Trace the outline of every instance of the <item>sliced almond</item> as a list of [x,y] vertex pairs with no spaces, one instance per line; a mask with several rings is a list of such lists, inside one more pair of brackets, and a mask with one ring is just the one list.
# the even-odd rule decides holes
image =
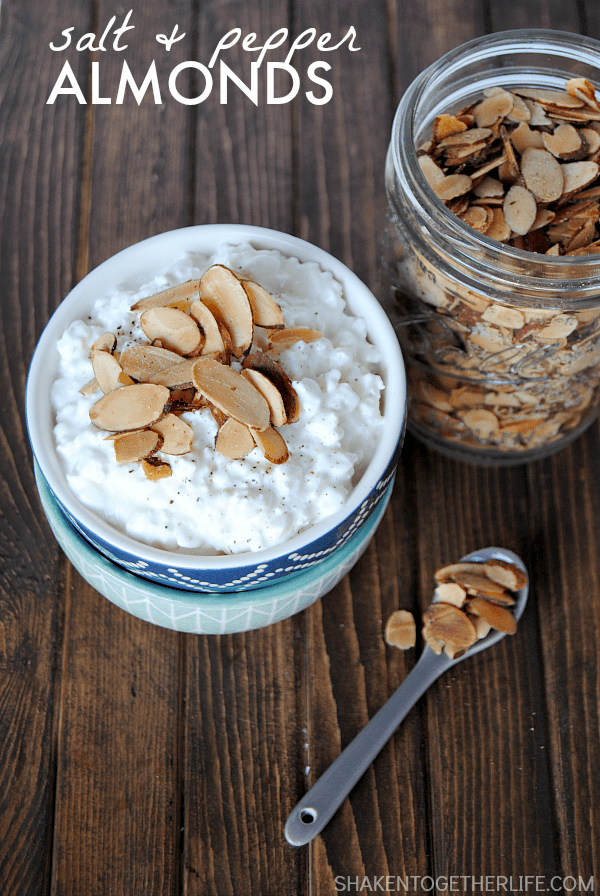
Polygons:
[[286,328],[272,332],[269,336],[269,344],[271,348],[280,352],[298,342],[310,343],[322,338],[322,333],[318,330],[312,328],[300,327],[295,327],[291,328]]
[[220,356],[225,354],[226,350],[221,329],[214,315],[204,303],[199,300],[192,303],[190,310],[190,314],[198,324],[204,336],[204,343],[201,350],[202,355]]
[[550,202],[557,199],[562,195],[565,178],[561,166],[551,153],[544,149],[538,149],[534,147],[528,147],[524,152],[521,158],[521,173],[528,189],[539,201]]
[[577,129],[572,124],[564,123],[557,126],[553,133],[541,132],[541,138],[546,149],[555,157],[564,160],[575,155],[581,151],[583,143],[581,136]]
[[452,604],[460,608],[463,606],[467,598],[467,594],[466,590],[456,583],[451,582],[447,582],[438,585],[434,592],[434,601]]
[[121,366],[115,356],[106,351],[100,350],[92,350],[91,355],[92,366],[94,371],[95,379],[103,393],[107,394],[123,386],[132,384],[132,379],[123,372]]
[[484,568],[486,576],[493,581],[500,584],[511,591],[518,591],[525,587],[527,583],[527,577],[521,568],[514,564],[493,557],[484,564]]
[[172,474],[172,470],[169,464],[155,457],[142,459],[142,468],[147,478],[152,481],[156,481],[161,479],[170,477]]
[[468,612],[473,614],[482,618],[493,628],[507,634],[514,634],[517,629],[517,624],[514,615],[506,608],[493,603],[482,597],[475,597],[466,604]]
[[239,459],[245,456],[255,448],[255,441],[248,427],[231,417],[225,419],[218,430],[215,442],[215,450],[222,455],[230,459]]
[[224,323],[231,336],[233,354],[237,357],[242,357],[249,349],[253,340],[253,322],[251,306],[246,292],[241,282],[230,269],[222,265],[213,265],[203,275],[200,282],[200,298],[213,314]]
[[524,328],[525,320],[523,315],[518,309],[496,303],[487,308],[482,315],[482,319],[495,325],[505,327],[509,329],[518,330]]
[[191,450],[194,432],[191,426],[175,414],[169,413],[152,425],[152,430],[160,435],[162,439],[162,444],[160,449],[164,454],[177,456],[186,454]]
[[110,332],[106,332],[95,340],[91,347],[91,351],[105,351],[112,354],[116,350],[117,339],[116,335]]
[[181,355],[189,355],[199,350],[202,344],[202,334],[198,326],[192,317],[179,309],[170,307],[149,308],[140,317],[140,324],[145,334],[150,340],[159,339],[166,348]]
[[187,311],[191,303],[198,293],[200,280],[194,279],[168,288],[158,293],[140,300],[133,305],[131,310],[142,312],[152,308],[165,307],[175,307],[183,311]]
[[132,384],[115,390],[101,397],[90,409],[89,414],[91,422],[99,429],[115,432],[121,432],[144,428],[153,424],[167,412],[170,401],[170,394],[168,389],[163,386],[148,384]]
[[429,646],[435,654],[440,655],[444,651],[445,642],[441,639],[433,634],[433,631],[430,623],[426,622],[422,628],[422,636],[424,640]]
[[258,389],[268,402],[271,416],[271,424],[274,426],[281,426],[287,423],[287,415],[282,395],[274,383],[258,370],[247,368],[242,370],[242,374]]
[[504,605],[511,605],[515,602],[513,597],[507,594],[503,585],[488,578],[484,571],[481,573],[471,573],[467,572],[460,574],[456,577],[457,582],[472,596],[485,596],[495,600]]
[[587,105],[596,110],[600,109],[598,102],[595,95],[595,89],[592,83],[588,80],[584,78],[572,78],[567,81],[566,86],[567,92]]
[[521,122],[511,133],[510,138],[514,147],[519,154],[523,154],[526,149],[530,147],[545,149],[542,135],[539,131],[535,130],[526,122]]
[[194,385],[207,399],[226,414],[253,429],[264,431],[270,424],[270,408],[264,396],[240,373],[212,359],[201,358],[196,361],[193,370]]
[[123,371],[138,382],[148,382],[153,375],[182,362],[181,356],[175,352],[153,345],[136,344],[123,351],[120,357],[120,363]]
[[150,382],[156,384],[165,386],[170,389],[179,389],[189,387],[194,387],[193,370],[197,359],[196,357],[180,361],[178,363],[159,371],[150,377]]
[[281,464],[286,462],[289,457],[288,449],[284,439],[281,435],[278,430],[269,425],[265,430],[259,431],[252,430],[252,435],[258,448],[268,461],[275,464]]
[[160,449],[162,442],[162,438],[159,433],[146,429],[132,432],[128,432],[113,440],[116,459],[118,463],[123,464],[141,461],[142,459],[150,457]]
[[428,154],[423,154],[418,157],[418,161],[422,171],[429,185],[433,188],[438,183],[442,181],[446,176],[444,172]]
[[500,90],[482,101],[474,107],[473,112],[477,124],[480,128],[492,126],[505,117],[512,111],[515,100],[514,96],[510,93],[504,90]]
[[537,215],[537,204],[531,192],[527,189],[518,185],[513,185],[508,192],[503,203],[503,210],[506,222],[510,227],[513,233],[521,235],[527,234],[532,227]]
[[434,121],[432,129],[432,135],[434,143],[450,135],[458,133],[467,129],[467,125],[456,116],[443,113],[437,116]]
[[493,208],[493,219],[486,232],[487,237],[503,242],[510,238],[512,231],[507,221],[502,208]]
[[268,355],[262,352],[254,352],[246,357],[243,362],[244,369],[259,371],[274,384],[282,397],[286,414],[286,423],[290,424],[298,421],[300,413],[300,405],[297,393],[291,381],[280,364]]
[[472,622],[464,612],[452,604],[439,602],[431,604],[424,616],[425,621],[429,623],[431,632],[435,638],[448,642],[458,648],[467,648],[477,641],[476,631]]
[[434,577],[437,583],[451,582],[457,580],[457,577],[468,573],[480,575],[482,571],[482,564],[477,562],[469,561],[462,561],[456,563],[450,564],[440,568],[435,572]]
[[474,408],[474,409],[459,413],[460,419],[470,428],[477,438],[484,441],[488,439],[492,433],[499,429],[499,423],[498,419],[494,413],[483,408]]
[[282,329],[285,325],[283,315],[280,307],[268,291],[254,281],[244,278],[241,282],[250,303],[254,324],[263,328],[270,329]]
[[82,395],[87,396],[91,395],[99,389],[98,383],[95,377],[94,377],[81,387],[80,392]]
[[562,164],[562,171],[564,179],[564,193],[568,194],[584,188],[597,178],[600,171],[600,167],[598,163],[593,161],[581,161]]
[[386,623],[384,637],[387,644],[400,649],[405,650],[415,646],[416,642],[416,626],[413,614],[406,610],[396,610],[391,614]]
[[584,104],[582,100],[565,92],[557,90],[540,88],[513,88],[513,92],[521,96],[531,99],[544,106],[549,105],[557,106],[563,108],[580,108]]
[[468,175],[462,174],[452,174],[446,176],[443,180],[433,185],[432,188],[438,197],[443,201],[447,201],[467,193],[471,188],[472,184],[472,180]]

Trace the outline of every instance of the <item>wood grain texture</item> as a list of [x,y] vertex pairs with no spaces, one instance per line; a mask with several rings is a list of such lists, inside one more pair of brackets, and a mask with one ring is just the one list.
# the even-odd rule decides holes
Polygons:
[[[56,804],[56,838],[53,860],[53,891],[63,894],[177,893],[181,871],[176,856],[180,840],[180,755],[181,697],[180,638],[176,633],[145,624],[107,603],[77,575],[73,575],[67,615]],[[163,88],[173,66],[191,55],[190,5],[179,3],[166,11],[158,6],[136,4],[131,21],[136,29],[120,39],[128,51],[99,53],[101,96],[112,97],[112,104],[89,104],[86,123],[88,162],[82,200],[82,240],[79,263],[82,273],[126,246],[156,233],[189,223],[188,194],[190,171],[189,115],[186,107],[173,100],[157,105],[148,97],[138,105],[129,92],[120,106],[115,103],[124,57],[139,86],[151,60],[156,57],[159,82]],[[156,34],[168,31],[171,17],[187,35],[167,53],[156,43]],[[104,30],[114,12],[109,3],[96,4],[93,31]],[[125,21],[121,12],[115,27]]]
[[62,567],[58,550],[40,510],[25,429],[24,400],[26,374],[35,343],[50,314],[72,284],[78,235],[78,206],[83,118],[79,109],[44,105],[58,72],[57,61],[47,49],[45,66],[31,66],[31,60],[54,36],[51,22],[61,12],[82,25],[87,21],[86,4],[51,2],[42,10],[39,6],[28,12],[16,3],[3,4],[0,26],[0,309],[0,452],[0,692],[0,891],[17,895],[41,893],[50,876],[56,753],[58,671],[63,634]]
[[[0,550],[0,893],[4,896],[295,896],[333,896],[345,882],[456,876],[599,876],[600,636],[600,427],[595,425],[571,447],[542,463],[505,470],[475,468],[446,460],[407,437],[391,502],[373,541],[355,568],[332,592],[299,616],[258,631],[224,637],[180,635],[141,622],[103,600],[62,558],[42,517],[29,462],[23,410],[26,370],[36,341],[53,308],[86,271],[128,244],[170,228],[217,221],[258,224],[298,234],[333,252],[376,289],[378,239],[384,216],[383,168],[394,108],[411,79],[438,56],[471,37],[515,27],[548,27],[600,36],[600,14],[596,0],[375,0],[291,1],[182,0],[134,2],[126,53],[50,52],[47,44],[72,24],[78,37],[127,14],[104,0],[3,1],[0,25]],[[407,718],[321,835],[306,849],[291,848],[282,837],[285,820],[294,804],[407,676],[421,650],[402,652],[385,646],[382,630],[390,613],[401,606],[419,615],[430,600],[435,568],[485,544],[501,544],[522,555],[532,574],[531,599],[516,636],[456,667],[434,685]],[[226,103],[220,103],[218,64],[211,96],[197,107],[179,104],[168,94],[168,76],[178,62],[196,59],[206,64],[221,37],[233,28],[256,33],[258,45],[280,28],[290,28],[288,42],[267,58],[283,60],[291,37],[313,27],[338,39],[354,25],[359,52],[319,53],[314,44],[294,56],[302,90],[293,104],[266,104],[264,69],[256,106],[231,83]],[[45,102],[66,58],[88,92],[92,58],[100,63],[100,87],[113,103],[81,106],[73,96]],[[139,84],[155,58],[164,102],[114,103],[124,58]],[[334,99],[323,107],[308,102],[307,65],[321,58],[329,63]],[[237,43],[221,57],[248,84],[252,55]],[[182,93],[199,94],[202,75],[187,69],[177,82]],[[177,24],[184,37],[167,52],[155,39]]]

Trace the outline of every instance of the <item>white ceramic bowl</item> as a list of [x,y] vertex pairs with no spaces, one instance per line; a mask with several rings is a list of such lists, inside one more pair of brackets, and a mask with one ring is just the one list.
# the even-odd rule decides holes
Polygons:
[[305,609],[332,589],[357,562],[368,546],[385,511],[393,486],[389,485],[383,499],[362,527],[344,544],[322,562],[289,579],[282,579],[258,589],[226,594],[219,592],[192,592],[163,585],[139,577],[113,563],[100,553],[72,526],[52,495],[37,465],[35,474],[42,505],[55,537],[70,561],[84,579],[112,603],[134,616],[155,625],[177,631],[198,634],[228,634],[257,629],[283,620]]
[[[202,225],[164,233],[127,248],[89,273],[62,302],[43,332],[32,361],[27,384],[26,413],[28,430],[34,456],[50,491],[68,520],[94,548],[114,563],[147,579],[187,591],[227,592],[261,588],[274,581],[290,579],[326,559],[353,537],[383,500],[394,477],[404,432],[406,404],[406,382],[401,352],[391,324],[372,293],[347,267],[325,252],[292,236],[256,227],[231,225]],[[259,249],[275,249],[285,255],[317,263],[341,283],[349,310],[366,321],[370,341],[381,349],[381,375],[385,382],[383,433],[366,471],[350,495],[343,509],[275,548],[227,556],[200,556],[196,553],[173,552],[146,545],[119,531],[80,502],[69,486],[54,445],[54,417],[49,393],[58,368],[57,341],[71,323],[89,314],[98,296],[126,281],[148,280],[187,252],[211,252],[224,243],[249,243]]]

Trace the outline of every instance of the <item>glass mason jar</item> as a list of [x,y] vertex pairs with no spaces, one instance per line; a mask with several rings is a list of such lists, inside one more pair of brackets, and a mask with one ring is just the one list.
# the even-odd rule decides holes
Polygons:
[[388,211],[380,271],[380,299],[396,329],[403,349],[409,380],[409,429],[423,442],[454,458],[483,464],[506,465],[535,460],[556,451],[582,433],[598,415],[600,384],[600,254],[554,256],[532,252],[493,240],[469,226],[443,204],[426,181],[418,161],[417,149],[430,137],[432,124],[437,115],[456,112],[490,94],[490,88],[538,87],[564,91],[567,79],[580,76],[597,85],[600,75],[600,43],[578,35],[542,30],[521,30],[485,36],[455,49],[423,72],[406,91],[396,113],[386,164]]

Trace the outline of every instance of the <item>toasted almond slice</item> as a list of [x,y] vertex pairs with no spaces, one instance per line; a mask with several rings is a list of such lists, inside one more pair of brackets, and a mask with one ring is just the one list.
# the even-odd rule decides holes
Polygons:
[[289,453],[285,441],[277,429],[269,425],[265,430],[260,431],[252,430],[252,435],[257,446],[267,460],[272,463],[277,464],[285,463],[289,457]]
[[92,350],[91,355],[92,366],[94,371],[95,378],[102,392],[107,394],[125,385],[129,385],[133,382],[130,377],[123,373],[122,369],[117,359],[107,351],[99,350]]
[[597,162],[591,161],[567,162],[561,166],[564,179],[564,193],[568,194],[584,188],[597,178],[600,171],[600,166]]
[[156,481],[161,479],[170,477],[172,474],[172,470],[169,464],[155,457],[142,459],[142,468],[147,478],[152,481]]
[[436,143],[450,135],[458,133],[467,129],[467,124],[455,116],[443,113],[437,116],[433,122],[432,131],[432,141]]
[[91,347],[91,351],[105,351],[111,354],[115,351],[117,340],[116,335],[111,332],[106,332],[95,340]]
[[413,614],[406,610],[395,610],[388,619],[385,626],[384,639],[388,645],[404,650],[414,647],[416,643],[416,626]]
[[518,309],[497,303],[493,303],[482,313],[482,319],[489,323],[515,330],[519,330],[523,328],[525,324],[525,319],[522,313]]
[[[524,152],[521,159],[521,172],[526,185],[532,194],[540,201],[549,202],[558,199],[563,192],[565,178],[563,172],[563,168],[549,151],[529,146]],[[584,163],[572,163],[576,164],[586,164]]]
[[500,170],[508,161],[508,156],[504,151],[502,154],[492,159],[477,169],[477,178],[479,178],[491,171],[495,169],[499,169],[498,173],[501,180],[507,180],[509,179],[500,177]]
[[561,255],[559,246],[557,242],[549,249],[545,252],[546,255],[557,256]]
[[484,570],[478,573],[469,572],[459,573],[456,577],[456,582],[462,586],[470,595],[485,596],[497,600],[500,604],[511,605],[514,603],[514,598],[506,593],[506,590],[503,585],[488,578]]
[[486,236],[503,242],[509,239],[512,232],[510,227],[507,222],[502,208],[493,208],[493,219],[486,232]]
[[483,408],[474,408],[474,409],[459,413],[460,418],[472,431],[477,438],[484,441],[489,438],[492,433],[498,430],[499,426],[498,418],[490,411]]
[[91,395],[99,389],[98,383],[95,377],[94,377],[81,387],[79,391],[83,396],[87,396]]
[[180,363],[182,360],[179,354],[154,345],[135,344],[121,353],[120,362],[123,371],[138,382],[148,382],[154,374]]
[[584,104],[583,100],[569,94],[569,93],[557,90],[540,88],[513,88],[513,92],[519,95],[533,100],[542,105],[552,105],[564,108],[581,108]]
[[486,145],[487,138],[491,137],[493,132],[487,127],[477,127],[449,136],[441,140],[437,144],[439,148],[456,147],[463,147],[478,144]]
[[563,313],[555,316],[548,325],[534,334],[536,339],[544,341],[552,341],[569,336],[578,326],[578,319],[573,315]]
[[276,427],[287,424],[287,416],[282,395],[276,385],[262,373],[257,370],[247,368],[242,370],[242,375],[246,377],[258,389],[268,402],[271,414],[271,424]]
[[140,461],[153,455],[159,450],[162,444],[162,437],[159,433],[146,429],[125,433],[114,439],[113,443],[117,462],[121,464],[125,464]]
[[552,223],[555,217],[555,213],[549,209],[541,207],[543,208],[538,208],[535,219],[530,229],[530,232],[538,229],[543,228]]
[[503,197],[505,192],[504,185],[497,179],[487,174],[483,179],[475,184],[473,188],[473,192],[477,197],[484,198],[488,198]]
[[466,590],[456,583],[451,582],[447,582],[438,585],[435,590],[433,600],[435,602],[442,602],[452,604],[460,608],[463,606],[467,598],[467,594]]
[[145,310],[140,318],[140,324],[145,334],[150,340],[159,339],[166,348],[182,355],[188,355],[198,350],[202,344],[202,334],[194,319],[188,314],[176,308],[166,307],[159,307]]
[[426,622],[422,628],[422,636],[424,640],[429,646],[435,654],[440,655],[443,651],[445,645],[444,641],[433,634],[432,628],[430,623]]
[[564,160],[575,155],[581,151],[583,142],[580,134],[577,129],[570,124],[566,123],[562,123],[557,126],[553,133],[541,132],[541,137],[545,148],[557,158]]
[[513,95],[505,90],[501,90],[483,100],[474,107],[473,112],[477,125],[481,128],[486,128],[492,126],[505,117],[510,114],[513,108],[515,99]]
[[241,281],[250,303],[254,324],[263,328],[270,329],[282,329],[285,325],[283,315],[280,307],[268,291],[254,281],[247,279]]
[[131,310],[142,312],[152,308],[165,307],[175,307],[182,311],[187,311],[191,303],[198,293],[200,280],[194,279],[168,288],[158,293],[140,300],[133,305]]
[[202,355],[212,355],[216,357],[225,353],[225,346],[221,330],[217,321],[211,310],[201,301],[199,300],[193,302],[190,308],[190,314],[198,324],[204,335],[204,342],[201,352]]
[[230,269],[219,264],[210,267],[203,275],[200,282],[200,298],[213,314],[224,323],[231,337],[233,354],[237,357],[242,357],[251,346],[253,339],[253,323],[251,306],[246,292],[241,282]]
[[167,412],[170,400],[170,394],[168,389],[161,385],[143,384],[134,384],[121,387],[101,397],[90,409],[89,414],[91,422],[99,429],[115,432],[123,432],[131,430],[144,428],[153,424]]
[[434,184],[432,188],[438,197],[443,201],[447,201],[459,196],[466,194],[470,189],[472,185],[472,180],[468,175],[462,174],[452,174],[446,176],[443,181]]
[[446,176],[444,172],[428,154],[423,154],[418,157],[419,165],[429,185],[433,188],[438,183],[442,181]]
[[527,583],[527,577],[523,570],[515,564],[495,558],[492,558],[484,563],[484,569],[486,576],[493,581],[498,583],[511,591],[518,591],[525,587]]
[[584,128],[581,129],[581,133],[587,143],[588,153],[590,155],[596,154],[600,148],[600,134],[595,130],[591,128]]
[[507,634],[514,634],[517,629],[517,624],[514,616],[511,611],[506,608],[491,602],[482,597],[476,597],[471,600],[466,605],[468,612],[480,617],[484,619],[493,628]]
[[529,122],[531,118],[531,112],[524,99],[513,93],[514,102],[513,107],[506,117],[507,121],[514,122]]
[[523,154],[524,150],[530,147],[544,149],[544,143],[540,132],[531,128],[527,122],[522,122],[510,133],[510,138],[514,147],[519,154]]
[[279,363],[268,355],[262,352],[254,352],[246,357],[243,362],[244,369],[255,370],[260,372],[275,385],[282,397],[286,414],[286,424],[294,423],[298,421],[300,413],[300,405],[297,393],[291,381]]
[[584,78],[571,78],[566,83],[567,92],[592,108],[598,110],[600,107],[595,95],[595,89],[592,83],[588,80]]
[[431,604],[424,616],[425,622],[430,624],[432,634],[436,638],[449,643],[458,648],[467,648],[477,641],[477,634],[473,623],[463,611],[451,604],[439,602]]
[[459,216],[463,221],[476,230],[482,233],[486,233],[493,220],[493,212],[489,207],[483,206],[477,206],[471,205]]
[[231,417],[227,417],[220,425],[215,441],[215,450],[220,454],[232,460],[239,459],[245,456],[255,448],[255,442],[253,436],[248,427]]
[[169,413],[152,425],[152,430],[161,435],[163,441],[160,449],[163,453],[176,456],[188,453],[191,449],[193,438],[193,428],[174,413]]
[[196,361],[193,370],[194,385],[207,399],[226,414],[253,429],[264,431],[270,424],[270,408],[265,398],[252,383],[235,370],[212,359],[201,358]]
[[269,346],[277,350],[281,351],[298,342],[310,343],[322,338],[322,333],[318,330],[312,328],[302,327],[294,327],[290,328],[285,328],[274,332],[269,335]]
[[469,573],[479,575],[482,573],[482,564],[477,562],[469,561],[461,561],[456,563],[450,564],[440,568],[435,572],[434,576],[436,583],[442,583],[456,581],[458,576]]
[[194,387],[193,372],[194,366],[197,358],[182,360],[177,364],[159,371],[150,377],[151,383],[165,386],[170,389],[179,389],[189,387]]

